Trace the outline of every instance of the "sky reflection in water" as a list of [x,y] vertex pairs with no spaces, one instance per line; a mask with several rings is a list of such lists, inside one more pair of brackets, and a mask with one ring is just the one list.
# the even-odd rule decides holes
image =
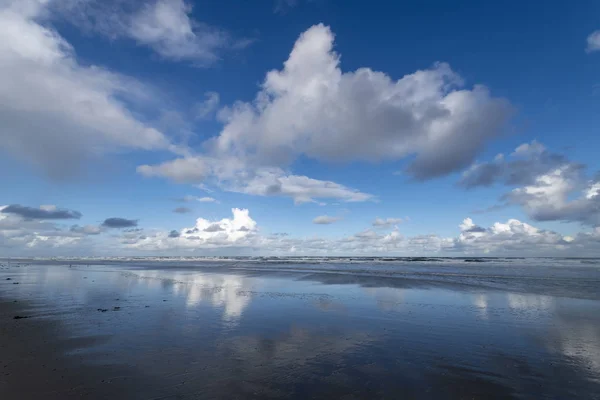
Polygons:
[[[489,290],[464,291],[421,288],[366,287],[359,284],[324,284],[314,280],[272,275],[257,276],[206,272],[188,268],[150,269],[113,266],[29,266],[9,273],[21,284],[2,287],[6,296],[32,301],[37,316],[62,320],[66,335],[102,337],[95,345],[77,350],[91,364],[115,363],[135,366],[136,372],[169,385],[181,379],[192,379],[185,389],[190,393],[201,389],[220,395],[237,395],[257,390],[265,396],[303,396],[307,390],[329,390],[335,396],[351,393],[358,397],[374,393],[428,393],[433,397],[439,390],[495,396],[514,395],[578,396],[600,392],[600,305],[599,301]],[[233,379],[237,385],[226,384]]]

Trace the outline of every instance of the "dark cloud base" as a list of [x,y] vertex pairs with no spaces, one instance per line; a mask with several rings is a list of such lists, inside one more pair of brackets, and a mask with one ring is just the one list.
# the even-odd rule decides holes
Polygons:
[[47,209],[29,207],[16,204],[12,204],[3,209],[1,212],[7,214],[12,214],[17,215],[25,219],[49,220],[54,219],[78,219],[83,215],[77,211],[62,209],[47,210]]
[[137,220],[121,218],[117,217],[112,217],[114,218],[107,218],[102,224],[103,227],[110,228],[124,228],[137,227],[138,222]]

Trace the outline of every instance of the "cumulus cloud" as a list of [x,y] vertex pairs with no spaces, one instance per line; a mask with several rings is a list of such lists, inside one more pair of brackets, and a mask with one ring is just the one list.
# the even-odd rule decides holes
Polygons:
[[56,225],[52,222],[44,220],[24,218],[18,214],[6,213],[1,212],[9,206],[3,205],[5,206],[0,206],[0,228],[4,233],[9,232],[11,236],[20,232],[27,231],[36,231],[41,232],[52,231],[56,230]]
[[288,237],[276,238],[266,244],[272,251],[285,253],[292,251],[305,254],[365,254],[430,255],[434,254],[451,255],[548,255],[552,255],[595,254],[600,253],[600,230],[589,233],[582,233],[574,237],[564,236],[555,232],[540,229],[512,218],[505,223],[497,222],[487,229],[476,224],[468,217],[460,226],[460,234],[456,237],[444,237],[433,235],[404,236],[396,228],[388,232],[379,232],[369,229],[356,234],[338,239],[305,238],[301,239]]
[[59,209],[55,206],[41,206],[38,208],[24,206],[17,204],[13,204],[3,208],[0,212],[7,214],[14,214],[26,219],[50,220],[57,219],[79,219],[82,215],[80,212],[66,209]]
[[146,150],[167,149],[171,147],[170,141],[163,134],[135,117],[120,100],[127,97],[134,99],[140,92],[140,86],[132,80],[94,65],[84,66],[79,63],[71,45],[46,23],[48,2],[28,0],[5,0],[0,5],[0,110],[2,151],[32,164],[51,177],[60,178],[72,176],[84,160],[121,148]]
[[[95,251],[113,254],[117,252],[146,254],[155,251],[180,254],[182,250],[204,254],[208,251],[231,255],[241,252],[245,254],[261,254],[350,255],[354,254],[383,255],[495,255],[546,255],[591,256],[600,254],[600,226],[589,232],[582,232],[572,237],[539,228],[515,219],[504,222],[497,222],[486,228],[478,225],[470,218],[466,218],[460,225],[459,235],[455,237],[443,237],[436,235],[403,236],[396,227],[388,231],[368,229],[342,238],[296,237],[285,234],[261,235],[257,222],[252,219],[248,210],[232,209],[233,217],[217,220],[197,219],[194,226],[168,231],[156,230],[146,231],[136,228],[122,230],[120,234],[108,236],[99,235],[107,226],[63,226],[51,221],[25,219],[15,214],[0,213],[0,248],[3,254],[23,255],[25,253],[42,255],[71,253],[88,255]],[[8,206],[0,206],[1,211]]]
[[586,176],[584,165],[573,162],[563,155],[549,152],[542,144],[535,141],[521,145],[507,157],[500,153],[492,162],[474,164],[471,168],[464,172],[459,185],[468,188],[491,185],[497,183],[515,187],[502,197],[503,204],[496,205],[490,208],[492,211],[512,204],[521,206],[530,218],[537,221],[562,221],[579,222],[585,225],[598,226],[600,222],[600,175],[590,178]]
[[[225,230],[220,224],[216,223],[214,223],[203,229],[205,230],[202,231],[207,232],[220,232]],[[239,228],[238,227],[238,231],[247,231],[248,229],[247,227],[243,226]]]
[[384,219],[380,218],[376,218],[373,222],[372,224],[374,227],[378,227],[382,228],[386,227],[386,228],[391,226],[401,224],[404,220],[400,218],[388,218]]
[[[68,251],[82,253],[89,250],[94,244],[87,242],[87,246],[79,246],[86,242],[86,237],[94,234],[95,229],[90,226],[82,227],[74,226],[70,229],[57,223],[63,219],[72,219],[74,211],[60,214],[65,209],[60,209],[54,206],[43,206],[39,209],[23,207],[16,210],[20,212],[3,212],[12,206],[0,206],[0,250],[2,254],[19,256],[36,254],[37,255],[50,254],[56,251]],[[40,214],[39,210],[45,213]]]
[[587,43],[586,52],[590,53],[592,52],[599,51],[600,49],[600,30],[599,30],[592,32],[587,38]]
[[421,180],[447,174],[467,166],[486,143],[501,133],[511,113],[511,106],[506,100],[493,97],[485,87],[478,85],[466,89],[461,78],[446,64],[440,62],[429,69],[417,71],[396,81],[384,73],[365,68],[343,73],[340,67],[340,56],[333,50],[334,36],[328,27],[321,24],[310,28],[299,37],[282,69],[269,71],[254,102],[236,102],[233,106],[222,108],[217,117],[225,124],[219,135],[205,143],[206,155],[192,155],[155,165],[141,165],[137,171],[146,176],[160,176],[182,183],[200,183],[213,178],[222,189],[257,195],[279,195],[292,197],[296,203],[312,201],[317,198],[330,198],[351,201],[368,201],[372,196],[336,183],[291,174],[283,169],[298,157],[303,156],[326,162],[364,160],[369,161],[396,160],[413,157],[407,173]]
[[530,217],[538,221],[546,221],[555,220],[580,222],[587,225],[600,226],[600,179],[586,179],[579,165],[565,164],[545,174],[538,176],[532,184],[514,189],[505,196],[510,203],[521,205]]
[[164,232],[157,232],[152,235],[148,235],[143,239],[127,244],[127,247],[139,249],[153,250],[178,248],[182,249],[221,248],[226,248],[240,246],[248,246],[250,243],[248,239],[256,235],[257,229],[257,223],[251,218],[247,209],[240,209],[234,208],[232,210],[233,218],[224,218],[218,221],[210,221],[202,218],[198,218],[194,227],[184,228],[178,231]]
[[517,147],[514,152],[507,156],[503,154],[498,154],[493,161],[484,163],[476,163],[463,173],[459,185],[468,188],[472,188],[482,186],[490,186],[497,183],[502,183],[506,185],[516,185],[532,183],[540,175],[546,173],[555,168],[568,162],[564,155],[549,152],[542,144],[536,141],[529,143],[525,143]]
[[232,108],[220,113],[225,125],[215,144],[217,151],[273,164],[286,163],[301,155],[324,161],[379,160],[395,160],[410,156],[416,156],[409,169],[409,174],[421,179],[443,175],[467,166],[488,141],[500,134],[512,108],[505,100],[492,97],[486,88],[479,85],[469,89],[464,88],[461,78],[446,64],[440,63],[427,70],[421,70],[397,80],[392,79],[384,73],[365,68],[343,73],[340,67],[340,57],[333,49],[334,36],[329,28],[321,24],[313,26],[300,36],[283,68],[269,72],[253,103],[236,103]]
[[471,218],[467,218],[459,225],[461,232],[468,233],[482,233],[486,231],[486,229],[481,227],[474,224],[472,219]]
[[121,218],[117,217],[113,217],[111,218],[107,218],[102,224],[103,227],[110,228],[127,228],[136,227],[138,223],[138,221],[137,220]]
[[173,210],[174,213],[184,214],[193,212],[192,211],[192,209],[185,207],[178,207]]
[[515,219],[511,219],[504,223],[497,222],[487,229],[475,225],[471,219],[467,217],[460,226],[461,230],[459,237],[455,240],[454,247],[457,251],[482,254],[491,253],[507,253],[531,255],[532,253],[541,254],[545,251],[556,253],[572,246],[572,238],[563,236],[555,232],[540,229]]
[[313,223],[316,224],[323,225],[327,225],[332,224],[342,219],[341,217],[327,216],[329,215],[323,215],[317,217],[313,219]]

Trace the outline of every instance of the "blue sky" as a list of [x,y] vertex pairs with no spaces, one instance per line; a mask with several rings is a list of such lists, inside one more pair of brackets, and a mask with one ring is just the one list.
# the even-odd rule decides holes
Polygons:
[[[0,2],[0,73],[1,167],[4,187],[0,201],[0,250],[8,255],[231,254],[383,254],[596,255],[600,253],[600,185],[597,156],[600,97],[600,3],[581,1],[576,7],[563,2],[501,2],[285,0],[238,1],[130,0],[5,0]],[[123,225],[111,226],[110,218],[119,218]]]

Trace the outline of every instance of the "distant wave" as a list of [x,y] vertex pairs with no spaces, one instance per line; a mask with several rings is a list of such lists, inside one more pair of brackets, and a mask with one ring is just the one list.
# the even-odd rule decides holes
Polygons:
[[55,262],[88,263],[92,264],[107,263],[181,263],[185,264],[211,262],[265,264],[395,264],[439,264],[486,263],[516,264],[525,265],[529,264],[590,265],[600,265],[600,258],[581,258],[567,257],[563,258],[547,257],[463,257],[396,257],[384,256],[380,257],[342,256],[144,256],[126,257],[121,256],[117,257],[42,257],[28,258],[24,257],[0,258],[1,262]]

